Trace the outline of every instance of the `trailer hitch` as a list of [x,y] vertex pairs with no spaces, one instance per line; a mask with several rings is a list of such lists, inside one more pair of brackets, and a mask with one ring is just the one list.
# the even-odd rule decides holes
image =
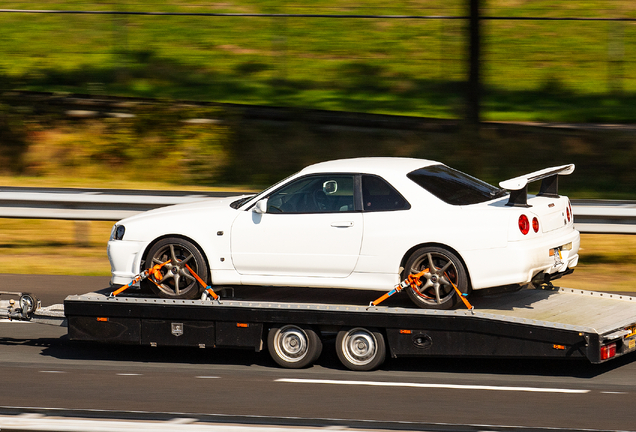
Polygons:
[[18,298],[17,304],[15,299],[4,300],[0,301],[0,318],[5,318],[11,320],[29,321],[33,316],[34,312],[41,308],[41,304],[40,300],[30,293],[10,292],[0,291],[0,296],[6,295]]

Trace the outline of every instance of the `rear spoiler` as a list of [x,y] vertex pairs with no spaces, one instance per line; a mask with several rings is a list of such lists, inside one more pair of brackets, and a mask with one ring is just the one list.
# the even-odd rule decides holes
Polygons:
[[500,182],[499,186],[504,189],[510,191],[510,197],[507,206],[530,207],[527,203],[527,184],[533,182],[542,180],[540,191],[536,196],[558,197],[558,175],[570,175],[575,169],[575,164],[570,164],[548,168]]

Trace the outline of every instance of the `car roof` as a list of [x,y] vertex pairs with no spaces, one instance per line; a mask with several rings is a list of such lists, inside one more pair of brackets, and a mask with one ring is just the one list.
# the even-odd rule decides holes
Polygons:
[[302,175],[308,174],[328,172],[364,173],[390,176],[399,173],[406,174],[420,168],[441,163],[439,162],[424,159],[393,157],[365,157],[361,158],[342,159],[318,163],[305,168],[298,173]]

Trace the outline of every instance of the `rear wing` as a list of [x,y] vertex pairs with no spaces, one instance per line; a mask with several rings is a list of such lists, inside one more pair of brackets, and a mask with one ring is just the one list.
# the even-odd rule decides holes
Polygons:
[[504,189],[510,191],[510,197],[507,206],[530,207],[527,203],[527,184],[533,182],[542,180],[540,191],[536,196],[558,197],[558,175],[570,175],[575,169],[575,164],[570,164],[548,168],[500,182],[499,186]]

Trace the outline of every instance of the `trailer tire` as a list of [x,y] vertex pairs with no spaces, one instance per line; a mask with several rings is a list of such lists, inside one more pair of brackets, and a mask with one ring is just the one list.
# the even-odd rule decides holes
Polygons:
[[412,301],[421,308],[430,309],[450,309],[456,306],[460,300],[454,288],[453,284],[463,293],[468,293],[468,278],[466,269],[460,258],[448,249],[436,246],[418,248],[407,260],[402,276],[403,280],[410,274],[415,274],[427,268],[435,267],[435,271],[429,272],[420,279],[422,283],[417,292],[409,287],[406,290]]
[[177,237],[167,237],[154,244],[148,253],[145,262],[144,269],[148,269],[157,264],[170,260],[170,262],[160,269],[164,281],[154,279],[157,284],[147,280],[142,281],[142,288],[149,289],[161,298],[180,299],[198,299],[203,288],[184,265],[188,264],[206,284],[208,277],[208,266],[199,248],[191,242],[183,238]]
[[342,364],[350,370],[359,371],[365,371],[374,370],[384,363],[386,354],[386,347],[383,335],[379,331],[364,329],[366,328],[357,327],[346,330],[339,331],[336,340],[336,349],[338,357]]
[[275,327],[271,328],[268,334],[268,350],[273,360],[279,365],[286,368],[299,369],[309,366],[317,360],[322,351],[322,341],[315,331],[309,327],[292,325],[287,325],[280,327]]

